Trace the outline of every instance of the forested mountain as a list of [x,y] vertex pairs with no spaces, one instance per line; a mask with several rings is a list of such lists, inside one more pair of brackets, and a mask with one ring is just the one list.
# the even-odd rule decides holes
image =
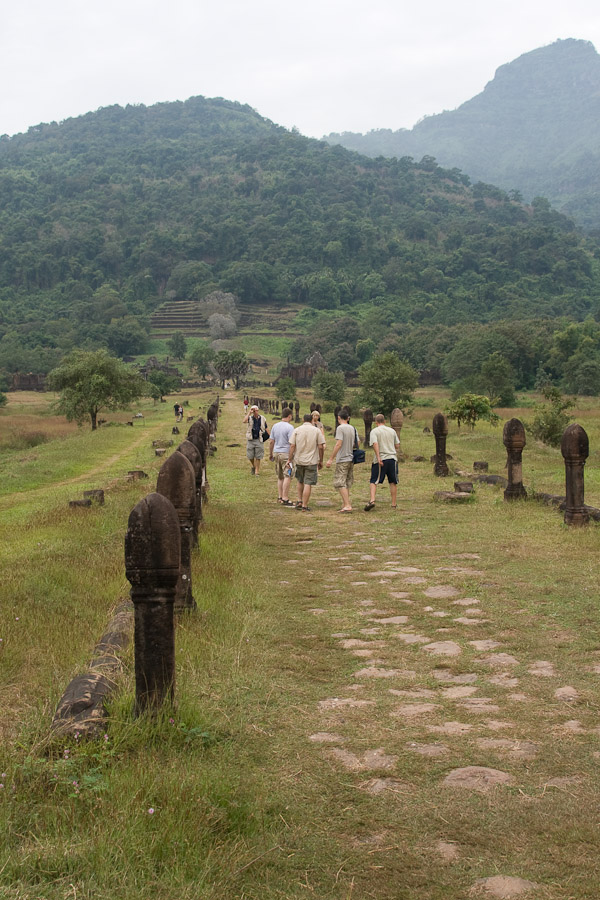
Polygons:
[[459,170],[444,170],[432,159],[373,160],[275,126],[245,105],[196,97],[182,103],[106,108],[75,119],[33,127],[26,134],[0,138],[0,368],[46,370],[60,354],[74,346],[122,346],[132,341],[148,314],[165,300],[199,298],[216,289],[234,292],[244,303],[277,304],[295,302],[321,309],[374,307],[397,323],[445,324],[563,316],[580,319],[597,312],[600,289],[597,243],[579,236],[572,222],[541,200],[529,207],[494,186],[470,183]]
[[569,39],[530,52],[499,68],[484,91],[454,110],[424,118],[411,130],[374,130],[365,135],[348,132],[329,135],[328,140],[373,157],[434,156],[441,165],[460,168],[475,181],[479,180],[521,192],[527,201],[542,195],[584,227],[600,229],[600,57],[591,42]]

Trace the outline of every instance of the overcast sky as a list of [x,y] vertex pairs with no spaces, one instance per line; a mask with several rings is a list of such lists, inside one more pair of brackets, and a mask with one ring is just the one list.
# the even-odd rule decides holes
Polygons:
[[600,49],[600,3],[596,0],[427,0],[362,0],[253,0],[86,0],[17,0],[4,3],[0,31],[0,133],[14,134],[40,122],[57,121],[108,105],[180,100],[193,96],[220,97],[247,103],[272,121],[316,138],[333,131],[365,131],[380,127],[411,127],[420,117],[454,108],[481,91],[501,65],[531,50],[568,36],[591,41]]

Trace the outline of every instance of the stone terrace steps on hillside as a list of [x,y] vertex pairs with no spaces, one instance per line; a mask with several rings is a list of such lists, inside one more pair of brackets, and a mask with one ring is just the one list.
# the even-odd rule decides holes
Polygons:
[[[151,315],[151,326],[154,337],[160,331],[178,330],[189,334],[207,334],[207,320],[199,301],[180,300],[166,302]],[[286,336],[294,336],[300,332],[288,327],[292,322],[295,315],[295,310],[276,308],[253,307],[246,305],[240,308],[240,329],[244,330],[250,326],[264,326],[260,331],[251,331],[255,334],[268,334]]]

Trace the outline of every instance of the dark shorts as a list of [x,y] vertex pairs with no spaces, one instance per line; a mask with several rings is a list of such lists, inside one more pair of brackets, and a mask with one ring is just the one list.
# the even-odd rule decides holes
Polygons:
[[398,476],[397,478],[398,468],[397,461],[393,459],[382,460],[383,465],[380,467],[378,463],[372,464],[370,482],[372,484],[383,483],[386,475],[390,484],[398,484]]

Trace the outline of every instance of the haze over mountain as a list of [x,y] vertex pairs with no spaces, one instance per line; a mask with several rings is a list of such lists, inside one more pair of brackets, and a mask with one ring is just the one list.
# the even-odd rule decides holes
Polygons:
[[496,184],[507,190],[519,190],[528,202],[536,196],[545,196],[560,210],[570,215],[580,224],[589,228],[600,228],[600,58],[592,43],[568,38],[532,51],[501,67],[482,92],[456,109],[425,118],[410,130],[378,129],[363,135],[349,132],[330,135],[325,139],[372,157],[433,156],[440,165],[459,168],[473,180]]

